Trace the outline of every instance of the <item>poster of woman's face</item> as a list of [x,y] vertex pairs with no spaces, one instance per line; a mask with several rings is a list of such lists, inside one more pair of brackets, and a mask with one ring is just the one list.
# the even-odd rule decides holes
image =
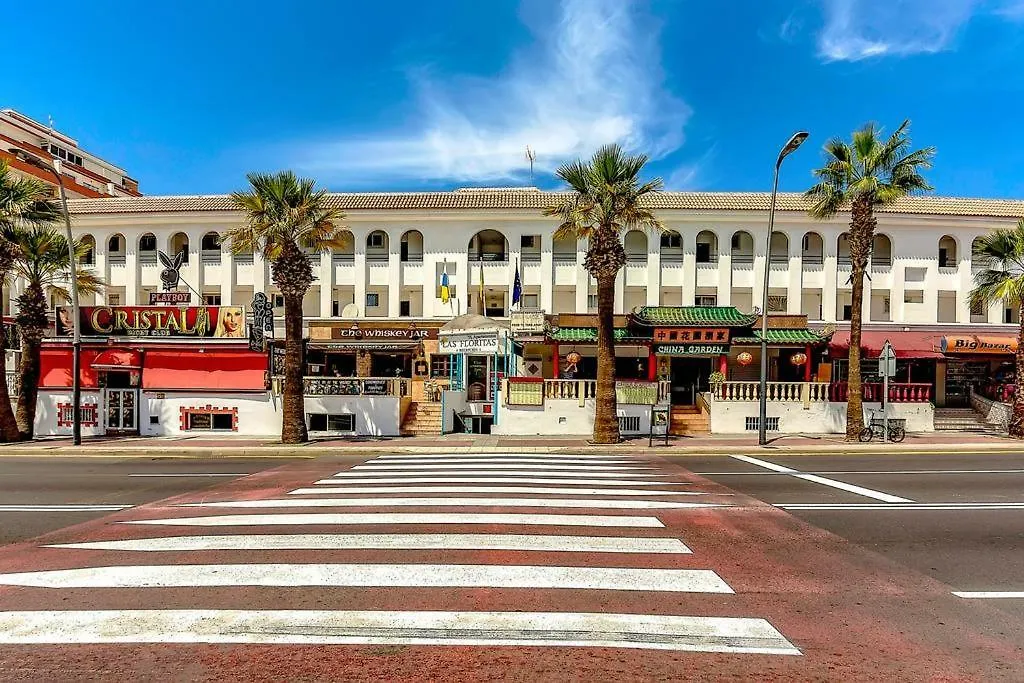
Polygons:
[[71,307],[61,306],[56,309],[56,332],[57,336],[71,336],[74,332],[74,322],[72,319],[72,311]]
[[215,330],[214,337],[219,338],[244,338],[244,316],[241,307],[221,306],[218,310],[218,318]]

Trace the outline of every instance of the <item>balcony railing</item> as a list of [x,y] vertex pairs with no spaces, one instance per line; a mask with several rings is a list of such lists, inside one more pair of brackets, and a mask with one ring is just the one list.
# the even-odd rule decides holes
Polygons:
[[[931,384],[925,383],[889,383],[888,402],[899,403],[925,403],[931,401]],[[884,390],[882,383],[872,383],[862,383],[862,396],[864,401],[873,402],[881,402]],[[829,385],[829,401],[846,402],[849,392],[848,382],[836,382]]]
[[254,257],[253,253],[238,253],[233,256],[234,262],[239,265],[244,264],[252,264],[254,261]]
[[138,260],[141,265],[157,265],[157,256],[156,252],[150,251],[140,251],[138,254]]
[[[505,395],[507,405],[543,405],[544,400],[577,400],[582,405],[585,400],[596,398],[596,380],[572,380],[514,377],[507,380]],[[653,405],[667,400],[670,392],[670,381],[649,382],[648,381],[616,381],[616,401],[624,405]]]
[[221,263],[222,253],[218,250],[216,251],[203,251],[201,254],[201,262],[205,264],[217,264]]
[[[303,393],[307,396],[386,396],[401,397],[409,394],[409,378],[357,378],[308,376],[303,378]],[[275,394],[281,394],[283,389],[283,377],[276,375],[273,379],[272,387]]]
[[577,256],[575,252],[565,252],[561,253],[555,252],[557,253],[553,253],[553,261],[557,263],[575,263]]
[[[828,383],[810,382],[766,382],[766,401],[771,402],[789,402],[806,404],[828,401]],[[760,381],[729,381],[715,386],[714,397],[716,401],[742,402],[760,400]]]

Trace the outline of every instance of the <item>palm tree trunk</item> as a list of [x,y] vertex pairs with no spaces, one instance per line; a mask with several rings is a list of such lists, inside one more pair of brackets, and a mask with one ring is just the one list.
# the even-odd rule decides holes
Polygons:
[[282,442],[288,444],[308,442],[308,434],[305,420],[304,403],[303,376],[304,364],[302,342],[302,299],[293,295],[285,294],[284,298],[285,308],[285,347],[282,413]]
[[[0,384],[0,442],[11,442],[20,440],[21,436],[12,406],[6,379],[7,375],[6,352],[7,337],[6,333],[7,328],[0,319],[0,376],[2,380]],[[0,279],[0,303],[3,298],[3,283]]]
[[1009,435],[1015,438],[1024,439],[1024,388],[1022,384],[1024,380],[1024,301],[1019,306],[1020,318],[1020,325],[1017,348],[1015,355],[1015,376],[1016,390],[1014,395],[1011,419],[1008,429]]
[[20,376],[21,385],[17,403],[16,420],[22,439],[31,439],[34,435],[34,427],[40,370],[41,333],[23,328],[22,333]]
[[597,277],[598,319],[597,332],[597,372],[593,442],[599,444],[611,444],[618,443],[620,437],[617,414],[617,405],[615,387],[614,309],[615,285],[615,274],[602,274]]
[[875,224],[871,199],[862,197],[854,201],[851,213],[852,220],[849,241],[851,264],[851,310],[849,356],[846,437],[846,441],[857,441],[864,427],[863,412],[863,392],[860,368],[861,354],[861,332],[865,273],[872,244]]

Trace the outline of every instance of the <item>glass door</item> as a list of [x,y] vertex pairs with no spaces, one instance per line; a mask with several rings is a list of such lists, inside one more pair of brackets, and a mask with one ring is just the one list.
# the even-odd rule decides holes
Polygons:
[[137,389],[120,389],[108,388],[106,390],[107,432],[132,432],[138,430],[137,419]]

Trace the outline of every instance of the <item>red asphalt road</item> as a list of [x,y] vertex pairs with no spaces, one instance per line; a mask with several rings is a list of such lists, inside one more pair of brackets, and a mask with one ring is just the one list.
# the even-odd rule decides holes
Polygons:
[[[409,610],[586,612],[764,618],[804,654],[797,656],[693,653],[621,648],[410,646],[99,645],[0,645],[0,680],[158,679],[163,680],[667,680],[1024,680],[1024,624],[996,608],[951,596],[952,588],[870,553],[759,501],[735,493],[658,457],[643,460],[673,474],[672,482],[693,482],[687,489],[727,495],[702,497],[734,507],[697,510],[637,510],[494,508],[353,508],[279,509],[169,508],[170,504],[288,497],[287,493],[347,467],[324,459],[288,465],[193,493],[125,511],[0,550],[0,573],[131,564],[268,563],[450,563],[711,569],[735,590],[735,595],[556,589],[352,588],[251,588],[50,589],[0,586],[0,610],[182,609]],[[503,526],[376,525],[335,527],[189,527],[122,525],[119,521],[185,516],[301,512],[498,512],[658,516],[667,528],[517,527],[513,533],[681,538],[693,555],[671,555],[449,550],[357,550],[141,552],[43,548],[43,544],[187,535],[318,533],[509,533]],[[513,494],[465,494],[491,497]]]

